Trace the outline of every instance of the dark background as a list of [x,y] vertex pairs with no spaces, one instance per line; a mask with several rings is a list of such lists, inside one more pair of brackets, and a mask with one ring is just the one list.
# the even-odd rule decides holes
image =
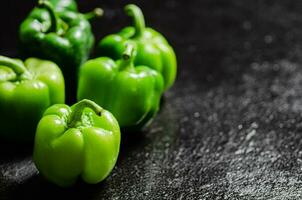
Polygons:
[[[173,88],[166,93],[161,111],[148,131],[123,138],[119,160],[112,174],[102,183],[95,185],[89,185],[79,182],[74,188],[62,189],[49,183],[40,177],[31,159],[32,147],[0,142],[0,199],[66,198],[71,199],[271,199],[302,199],[302,113],[302,53],[301,49],[302,35],[302,2],[298,0],[202,0],[177,1],[173,0],[151,0],[153,1],[130,1],[139,4],[144,11],[147,24],[164,34],[177,52],[179,67],[177,80]],[[16,55],[18,25],[34,5],[34,1],[9,0],[1,1],[0,12],[1,31],[0,36],[0,50],[3,55]],[[107,12],[103,18],[94,21],[93,26],[97,41],[109,33],[115,32],[131,22],[122,12],[122,7],[129,1],[93,0],[79,0],[80,11],[86,12],[99,5]]]

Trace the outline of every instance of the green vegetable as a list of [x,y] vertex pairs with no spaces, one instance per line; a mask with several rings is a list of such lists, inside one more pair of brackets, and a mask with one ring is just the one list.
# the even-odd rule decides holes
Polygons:
[[70,92],[70,89],[75,87],[77,69],[81,64],[87,60],[94,43],[94,37],[92,33],[91,26],[87,19],[102,15],[102,9],[96,9],[93,13],[82,14],[65,10],[57,13],[50,2],[46,1],[39,1],[39,7],[35,8],[23,22],[20,27],[20,31],[19,35],[22,49],[24,54],[29,56],[33,56],[54,61],[61,67],[66,81],[67,88],[71,88],[66,92]]
[[174,82],[176,75],[176,70],[177,66],[176,57],[173,48],[169,45],[167,41],[161,34],[150,28],[146,28],[145,25],[144,17],[141,10],[137,6],[130,4],[125,7],[125,11],[128,15],[132,17],[134,22],[134,27],[127,27],[117,34],[109,35],[99,42],[97,49],[97,56],[107,56],[115,60],[121,57],[126,43],[132,43],[136,45],[137,49],[137,53],[135,56],[134,63],[137,65],[145,65],[156,70],[162,74],[164,79],[165,85],[165,90],[172,86]]
[[1,136],[3,136],[9,139],[18,139],[28,141],[32,140],[34,137],[35,129],[38,122],[46,108],[53,104],[60,103],[64,103],[65,98],[64,85],[64,78],[58,66],[53,62],[31,58],[27,59],[24,63],[22,61],[2,56],[0,56],[0,118],[1,122],[0,131]]
[[41,174],[54,183],[60,186],[69,186],[74,184],[79,176],[86,182],[92,184],[98,183],[106,178],[114,167],[118,156],[120,143],[120,129],[117,121],[111,113],[103,109],[95,103],[89,100],[83,100],[70,107],[63,104],[58,104],[51,107],[46,110],[43,117],[39,122],[36,133],[33,158],[36,165]]
[[86,98],[94,101],[108,110],[116,117],[121,127],[125,129],[139,129],[150,122],[157,112],[159,108],[160,99],[162,94],[164,85],[162,76],[156,71],[146,66],[134,66],[133,59],[135,53],[133,45],[129,44],[124,52],[123,51],[122,59],[116,62],[110,58],[106,57],[102,57],[87,61],[80,69],[78,89],[78,100]]
[[49,0],[52,4],[56,10],[57,11],[63,11],[65,10],[76,11],[74,12],[78,11],[77,5],[75,1],[73,0]]

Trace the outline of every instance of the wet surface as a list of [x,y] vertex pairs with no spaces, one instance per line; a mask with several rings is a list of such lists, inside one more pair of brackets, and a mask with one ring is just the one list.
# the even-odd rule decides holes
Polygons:
[[[112,174],[102,183],[95,185],[88,185],[80,182],[73,188],[61,189],[45,181],[38,173],[31,159],[31,146],[23,146],[1,142],[0,147],[0,199],[21,198],[31,199],[48,197],[53,198],[98,199],[302,199],[302,113],[302,51],[301,47],[302,37],[302,2],[295,0],[256,1],[238,0],[221,1],[215,0],[196,1],[156,0],[139,4],[145,12],[147,24],[154,27],[166,36],[177,52],[179,64],[179,74],[175,86],[166,93],[161,110],[148,131],[131,135],[124,135],[119,160]],[[17,39],[6,39],[17,35],[15,24],[22,19],[32,4],[9,1],[0,4],[9,4],[9,9],[1,6],[0,10],[19,10],[15,17],[1,12],[1,23],[8,25],[1,31],[0,44],[1,53],[15,54]],[[118,30],[130,21],[122,13],[120,0],[113,2],[107,0],[100,3],[107,13],[104,18],[92,24],[98,39],[107,34]],[[80,1],[82,11],[87,11],[98,5],[98,1]]]

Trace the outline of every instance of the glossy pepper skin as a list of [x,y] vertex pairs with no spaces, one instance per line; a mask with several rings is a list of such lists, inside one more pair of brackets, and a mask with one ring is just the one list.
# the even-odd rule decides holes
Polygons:
[[85,98],[90,99],[101,105],[106,109],[113,113],[120,125],[125,130],[136,130],[140,129],[151,121],[159,109],[159,105],[164,86],[163,79],[160,73],[146,66],[134,66],[133,62],[133,58],[135,54],[134,46],[129,44],[122,55],[122,59],[118,61],[115,61],[107,57],[102,57],[94,59],[88,61],[80,68],[78,90],[78,100],[85,99]]
[[126,27],[120,32],[116,34],[109,35],[100,41],[97,47],[97,56],[106,56],[116,60],[120,58],[123,52],[126,43],[131,43],[135,44],[137,49],[137,53],[134,59],[135,65],[144,65],[156,70],[161,73],[164,79],[165,85],[165,90],[172,86],[174,82],[176,77],[177,65],[176,57],[173,48],[169,44],[165,38],[159,33],[151,28],[146,28],[145,25],[144,17],[141,10],[136,5],[130,4],[125,7],[125,11],[129,16],[133,18],[134,23],[134,27]]
[[57,11],[63,11],[67,10],[76,12],[78,11],[77,2],[76,4],[75,0],[49,0],[52,4],[56,10]]
[[60,103],[64,103],[65,99],[64,83],[64,79],[60,69],[54,62],[31,58],[27,59],[24,63],[22,61],[2,56],[0,56],[0,122],[0,135],[8,139],[13,139],[27,141],[32,141],[34,137],[36,126],[46,108],[54,104]]
[[54,61],[56,63],[61,67],[66,81],[67,88],[73,88],[76,83],[76,76],[78,67],[87,60],[94,43],[94,38],[89,21],[87,20],[96,16],[100,16],[102,13],[102,9],[95,9],[95,11],[84,15],[79,13],[66,10],[59,12],[55,11],[52,4],[47,1],[39,1],[39,6],[33,10],[25,20],[21,23],[19,34],[22,52],[27,56],[33,56]]
[[73,66],[79,66],[87,59],[94,42],[94,37],[91,30],[91,26],[85,14],[73,12],[66,10],[59,12],[55,11],[51,3],[47,1],[39,1],[39,7],[35,8],[23,22],[20,27],[20,40],[23,45],[23,48],[31,54],[34,54],[40,57],[49,59],[55,62],[64,69]]
[[89,100],[83,100],[70,107],[63,104],[54,105],[46,110],[43,117],[39,123],[36,132],[33,159],[37,168],[44,177],[50,181],[60,186],[64,187],[73,185],[80,176],[85,182],[92,184],[98,183],[106,178],[114,167],[118,156],[120,143],[120,131],[119,124],[111,113],[103,109],[95,103]]

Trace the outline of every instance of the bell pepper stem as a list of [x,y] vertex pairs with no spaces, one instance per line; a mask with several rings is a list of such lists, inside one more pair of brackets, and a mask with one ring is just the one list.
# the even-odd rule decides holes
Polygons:
[[51,19],[51,25],[48,31],[49,32],[53,32],[57,33],[58,32],[60,27],[59,26],[59,18],[56,13],[52,5],[49,1],[45,0],[39,0],[38,5],[41,8],[45,8],[49,12]]
[[138,37],[142,35],[142,34],[145,29],[145,23],[144,16],[140,8],[137,6],[133,4],[130,4],[125,6],[125,11],[128,16],[132,17],[135,29],[135,33],[134,37]]
[[68,125],[70,127],[75,127],[79,121],[80,123],[81,121],[83,112],[85,108],[89,108],[93,110],[97,115],[101,116],[101,114],[103,110],[103,108],[98,105],[94,102],[90,100],[86,99],[84,99],[74,105],[74,109],[72,113],[71,114]]
[[119,70],[123,70],[128,67],[133,67],[133,56],[135,48],[134,47],[132,44],[127,44],[125,49],[122,55],[121,64],[120,62]]
[[15,60],[8,57],[2,56],[0,56],[0,65],[1,65],[11,68],[18,76],[22,75],[29,72],[27,70],[26,68],[22,63],[18,62]]
[[99,8],[95,8],[94,10],[88,13],[84,14],[85,18],[88,20],[94,19],[94,18],[103,16],[104,12],[103,9]]

